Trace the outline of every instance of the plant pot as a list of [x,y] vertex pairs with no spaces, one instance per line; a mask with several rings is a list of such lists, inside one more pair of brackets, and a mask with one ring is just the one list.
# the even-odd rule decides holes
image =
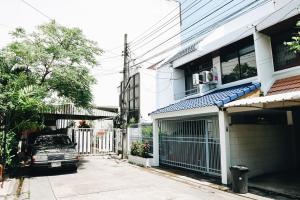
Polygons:
[[145,158],[137,156],[129,155],[128,158],[129,163],[130,163],[141,166],[145,167],[149,167],[153,166],[153,158]]

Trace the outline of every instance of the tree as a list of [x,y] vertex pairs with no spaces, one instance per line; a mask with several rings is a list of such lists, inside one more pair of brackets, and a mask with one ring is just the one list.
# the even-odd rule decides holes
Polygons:
[[[1,154],[7,157],[7,163],[13,166],[16,150],[16,145],[15,141],[19,139],[20,133],[29,129],[38,129],[43,127],[43,120],[40,113],[46,110],[54,102],[61,100],[73,103],[79,107],[87,108],[91,106],[92,98],[91,85],[95,83],[95,79],[90,73],[90,69],[97,64],[97,56],[101,55],[103,51],[99,48],[95,42],[90,40],[85,37],[80,29],[76,28],[69,28],[59,25],[54,20],[52,22],[39,26],[35,32],[28,33],[22,28],[18,28],[11,33],[14,41],[0,51],[0,132],[5,133],[0,135],[8,137],[6,146],[2,146],[1,150],[6,150]],[[7,138],[3,138],[4,142]]]
[[[288,42],[285,42],[285,44],[289,46],[291,50],[295,52],[296,53],[298,53],[300,50],[300,32],[298,31],[295,35],[295,36],[292,37],[292,41]],[[300,21],[298,21],[296,25],[296,26],[299,31],[300,26]]]

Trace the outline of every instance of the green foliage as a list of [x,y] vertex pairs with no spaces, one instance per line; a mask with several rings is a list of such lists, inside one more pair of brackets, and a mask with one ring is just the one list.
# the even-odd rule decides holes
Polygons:
[[152,126],[142,126],[142,135],[147,137],[151,137],[152,136],[153,128]]
[[17,158],[18,144],[19,139],[18,135],[11,131],[7,133],[6,149],[6,153],[7,157],[6,158],[6,162],[10,168],[14,168],[19,166],[18,157]]
[[[288,45],[292,51],[295,51],[293,52],[298,53],[300,50],[300,31],[298,31],[291,39],[293,40],[289,42],[285,42],[285,45]],[[296,25],[297,29],[299,29],[300,27],[300,21],[298,21]]]
[[149,143],[145,142],[146,143],[139,142],[141,141],[135,141],[137,142],[133,142],[131,146],[131,155],[136,156],[145,157],[143,158],[148,158],[150,157],[149,153],[150,155],[150,147]]
[[91,85],[95,83],[95,79],[90,73],[90,69],[97,64],[96,57],[102,54],[102,50],[98,48],[96,43],[86,38],[80,29],[76,28],[69,28],[59,25],[53,21],[52,22],[39,26],[35,32],[28,33],[22,28],[18,28],[10,34],[14,37],[14,41],[0,51],[0,132],[6,131],[9,137],[7,139],[7,151],[8,163],[12,166],[14,166],[16,147],[21,132],[32,129],[39,129],[43,127],[43,119],[40,113],[46,110],[50,109],[49,102],[54,102],[58,99],[66,102],[73,103],[78,107],[89,108],[92,102]]

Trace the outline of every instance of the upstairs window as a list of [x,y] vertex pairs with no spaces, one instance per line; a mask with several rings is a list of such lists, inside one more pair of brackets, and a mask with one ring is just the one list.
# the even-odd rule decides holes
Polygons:
[[196,92],[197,90],[193,83],[192,75],[196,73],[199,73],[203,71],[210,71],[213,65],[212,64],[212,57],[209,53],[209,55],[204,56],[195,60],[190,62],[183,66],[185,77],[185,82],[186,94],[184,95],[190,95]]
[[295,52],[289,49],[291,48],[283,43],[287,42],[292,41],[292,39],[293,35],[298,31],[292,27],[291,29],[283,31],[275,35],[271,36],[272,48],[273,57],[274,65],[274,70],[277,71],[289,68],[300,65],[300,58],[299,53],[295,53]]
[[257,75],[256,62],[254,46],[253,37],[249,37],[222,49],[221,52],[221,57],[222,79],[222,83],[224,84],[244,79],[256,76]]

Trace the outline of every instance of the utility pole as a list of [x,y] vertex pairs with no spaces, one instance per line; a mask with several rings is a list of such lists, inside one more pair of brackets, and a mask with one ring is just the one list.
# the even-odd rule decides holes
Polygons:
[[128,144],[124,145],[126,141],[127,144],[127,105],[128,103],[126,97],[127,97],[126,92],[126,85],[129,74],[128,65],[128,53],[127,34],[124,34],[124,49],[123,54],[124,58],[123,75],[123,79],[121,99],[122,103],[121,104],[121,117],[122,123],[120,124],[124,125],[122,127],[122,160],[125,156],[125,146],[126,148]]

